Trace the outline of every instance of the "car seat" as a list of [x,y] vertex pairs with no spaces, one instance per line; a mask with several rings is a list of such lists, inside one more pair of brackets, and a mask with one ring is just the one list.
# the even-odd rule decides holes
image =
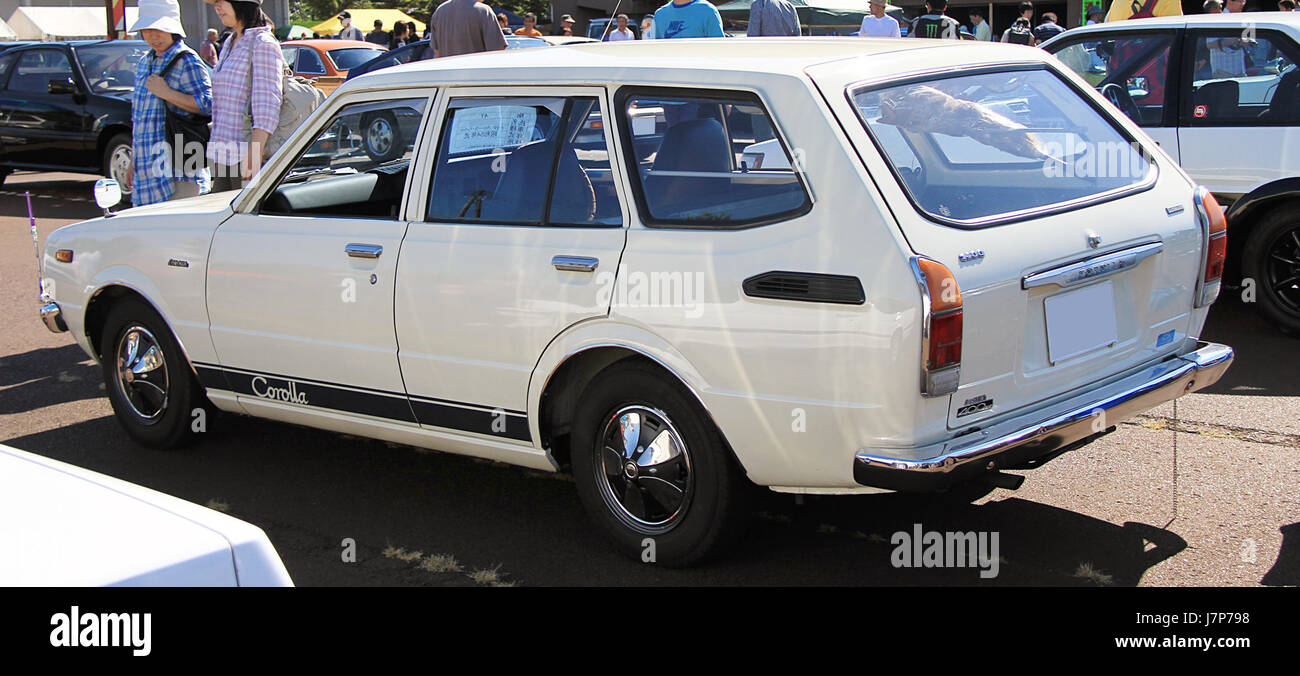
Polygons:
[[710,117],[680,122],[667,129],[656,155],[651,172],[645,179],[645,190],[651,211],[660,217],[672,217],[665,215],[718,203],[720,195],[725,195],[731,185],[729,179],[655,175],[655,172],[673,171],[716,172],[728,173],[732,171],[732,154],[727,134],[720,122]]

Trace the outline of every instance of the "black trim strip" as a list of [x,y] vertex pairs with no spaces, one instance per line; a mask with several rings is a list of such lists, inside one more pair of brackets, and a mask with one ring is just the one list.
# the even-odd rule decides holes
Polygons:
[[206,364],[196,362],[194,367],[204,388],[223,390],[267,400],[328,409],[380,418],[531,442],[527,416],[524,412],[429,398],[409,397],[405,394],[373,389],[348,386],[314,380]]

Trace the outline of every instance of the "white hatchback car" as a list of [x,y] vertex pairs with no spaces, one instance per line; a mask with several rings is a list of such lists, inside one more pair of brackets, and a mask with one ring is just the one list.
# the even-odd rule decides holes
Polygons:
[[[347,82],[316,112],[245,190],[140,208],[52,232],[44,251],[47,326],[70,333],[102,365],[110,399],[126,432],[145,445],[167,448],[187,441],[192,411],[204,406],[550,470],[571,467],[585,507],[623,551],[636,555],[653,542],[659,563],[685,564],[716,550],[739,533],[752,484],[791,494],[933,489],[1033,465],[1112,430],[1124,418],[1215,382],[1232,361],[1232,349],[1196,339],[1219,287],[1225,241],[1223,212],[1147,136],[1043,51],[968,42],[806,39],[654,41],[460,57],[394,67]],[[383,111],[422,116],[420,131],[394,160],[378,163],[344,138],[330,157],[308,153],[317,139]],[[786,161],[752,169],[742,163],[743,149],[776,138]],[[1088,172],[1079,161],[1088,146],[1118,151],[1125,171]]]
[[1225,278],[1228,284],[1247,284],[1261,314],[1281,327],[1300,334],[1300,12],[1251,12],[1247,13],[1162,17],[1091,25],[1066,31],[1041,46],[1083,77],[1135,121],[1200,184],[1207,186],[1228,209],[1230,251]]

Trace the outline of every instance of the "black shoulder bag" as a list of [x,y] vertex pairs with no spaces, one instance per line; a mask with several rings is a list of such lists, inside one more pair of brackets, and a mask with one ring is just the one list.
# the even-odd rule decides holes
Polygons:
[[[175,147],[178,135],[185,146],[198,142],[205,156],[206,146],[210,137],[210,116],[197,113],[181,112],[176,111],[164,101],[165,121],[165,130],[168,144],[173,147],[173,158],[181,158],[180,149]],[[190,50],[182,49],[164,66],[159,75],[164,78],[173,65]]]

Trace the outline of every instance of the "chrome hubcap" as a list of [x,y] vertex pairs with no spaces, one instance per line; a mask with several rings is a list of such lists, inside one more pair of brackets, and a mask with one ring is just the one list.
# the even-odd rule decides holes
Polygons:
[[387,155],[391,150],[393,143],[393,131],[391,126],[385,118],[378,118],[371,122],[367,134],[367,141],[372,152],[377,155]]
[[131,193],[126,187],[125,182],[125,178],[132,163],[132,148],[126,145],[116,146],[110,157],[110,177],[118,182],[124,195]]
[[685,513],[693,493],[692,471],[689,453],[678,432],[662,411],[644,406],[629,406],[616,411],[607,422],[600,435],[599,461],[595,468],[597,483],[605,503],[620,521],[634,530],[647,534],[663,533],[676,526]]
[[123,333],[115,352],[119,391],[134,413],[147,423],[153,423],[165,412],[168,399],[168,372],[161,347],[153,335],[142,326],[132,325]]
[[1270,288],[1290,313],[1300,313],[1300,227],[1281,233],[1269,248],[1268,279],[1266,280]]

